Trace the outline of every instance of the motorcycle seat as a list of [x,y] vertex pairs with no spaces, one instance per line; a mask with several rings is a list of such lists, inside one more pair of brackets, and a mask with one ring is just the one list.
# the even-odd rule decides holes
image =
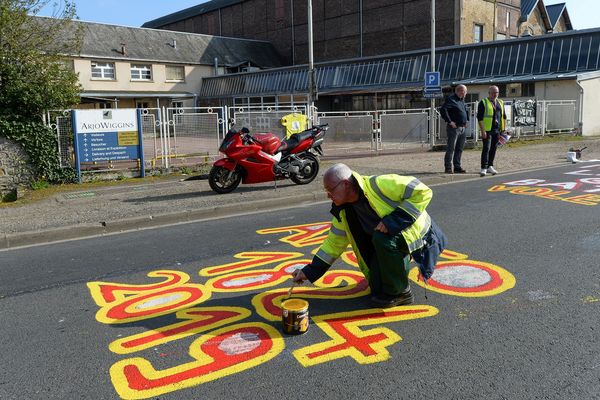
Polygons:
[[281,144],[277,150],[277,152],[291,151],[292,150],[305,140],[313,136],[312,130],[308,130],[295,134],[294,134],[288,139],[283,140]]

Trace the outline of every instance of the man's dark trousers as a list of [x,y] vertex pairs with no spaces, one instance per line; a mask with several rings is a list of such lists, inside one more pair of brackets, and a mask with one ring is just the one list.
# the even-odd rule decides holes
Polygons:
[[483,139],[482,144],[483,144],[481,158],[481,168],[486,169],[491,166],[493,166],[498,143],[499,131],[497,130],[492,131],[487,132],[486,131],[487,135],[486,139]]
[[375,296],[383,294],[392,295],[400,295],[409,285],[408,276],[410,260],[406,243],[402,235],[389,235],[375,230],[372,239],[373,246],[375,251],[368,265],[369,269],[369,284],[371,291],[371,295]]
[[464,127],[453,128],[449,125],[447,125],[447,147],[444,160],[444,163],[446,171],[451,170],[454,165],[454,170],[458,170],[462,168],[461,165],[461,159],[464,146],[466,138],[465,129]]

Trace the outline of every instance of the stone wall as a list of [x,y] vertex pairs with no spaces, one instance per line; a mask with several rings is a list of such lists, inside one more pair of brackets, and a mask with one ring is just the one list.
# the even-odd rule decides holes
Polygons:
[[0,136],[0,202],[6,194],[16,191],[20,186],[27,186],[34,180],[34,173],[29,161],[29,159],[23,148],[15,142]]

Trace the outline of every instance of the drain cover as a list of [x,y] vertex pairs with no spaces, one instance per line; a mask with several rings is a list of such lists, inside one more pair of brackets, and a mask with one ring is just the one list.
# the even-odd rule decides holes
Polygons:
[[67,199],[74,199],[83,198],[92,197],[96,196],[96,193],[88,191],[83,192],[69,193],[68,193],[63,196]]

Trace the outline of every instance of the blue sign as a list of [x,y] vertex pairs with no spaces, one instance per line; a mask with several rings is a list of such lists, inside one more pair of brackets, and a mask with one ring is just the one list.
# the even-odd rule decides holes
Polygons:
[[109,163],[116,161],[137,161],[141,176],[145,177],[143,148],[142,144],[141,113],[138,109],[127,109],[103,110],[74,110],[72,114],[72,124],[74,128],[74,138],[77,174],[81,183],[81,170],[82,164]]
[[137,136],[137,132],[99,132],[95,133],[79,133],[77,143],[81,162],[121,161],[126,160],[136,160],[140,158],[139,153],[139,145]]
[[425,72],[425,88],[434,87],[439,87],[441,86],[440,79],[440,72],[436,71],[437,72]]

